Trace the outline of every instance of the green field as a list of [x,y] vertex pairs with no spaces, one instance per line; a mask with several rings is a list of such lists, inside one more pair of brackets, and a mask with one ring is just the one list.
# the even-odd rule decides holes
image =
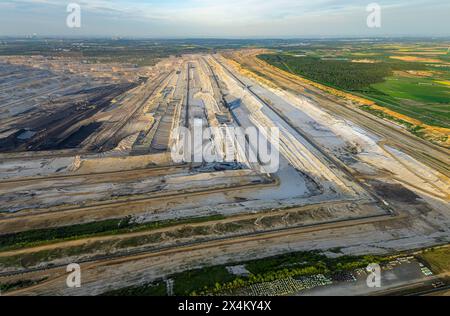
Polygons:
[[[360,268],[367,267],[368,264],[386,262],[388,258],[373,256],[344,256],[337,258],[329,258],[318,251],[294,253],[263,259],[237,263],[230,263],[229,266],[238,265],[243,265],[251,273],[248,277],[232,275],[223,265],[188,271],[176,274],[168,278],[174,281],[174,295],[181,296],[202,295],[214,295],[229,294],[250,285],[284,279],[292,277],[315,275],[320,273],[327,274],[331,274],[344,271],[351,271]],[[158,296],[162,295],[165,284],[164,280],[143,285],[126,288],[104,294],[106,295],[145,296]]]
[[405,100],[409,99],[424,103],[424,104],[431,103],[447,103],[449,100],[449,88],[443,85],[436,83],[432,80],[426,79],[417,79],[393,77],[389,77],[382,83],[372,85],[373,88],[390,96],[399,100]]
[[441,127],[450,128],[450,88],[434,82],[434,80],[426,79],[400,78],[398,77],[389,77],[382,83],[372,85],[372,89],[362,95],[375,101],[380,105],[388,108],[394,111],[419,120],[429,125]]

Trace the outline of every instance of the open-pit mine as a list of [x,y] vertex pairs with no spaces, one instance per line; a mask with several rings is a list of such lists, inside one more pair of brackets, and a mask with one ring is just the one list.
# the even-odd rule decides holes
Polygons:
[[[119,63],[90,63],[76,57],[0,56],[0,283],[17,285],[3,295],[96,295],[158,280],[183,271],[274,256],[292,252],[336,249],[347,255],[386,254],[450,243],[450,185],[449,150],[413,136],[394,124],[357,109],[358,100],[348,101],[256,59],[254,49],[178,56],[161,59],[155,66],[141,67]],[[227,140],[227,128],[255,128],[262,131],[272,128],[279,129],[279,166],[275,172],[269,171],[263,163],[250,162],[241,154],[225,162],[174,161],[172,150],[180,140],[174,132],[180,128],[192,130],[197,123],[219,131],[210,137],[219,152],[237,144]],[[72,289],[66,285],[67,264],[80,264],[82,273],[82,287]]]

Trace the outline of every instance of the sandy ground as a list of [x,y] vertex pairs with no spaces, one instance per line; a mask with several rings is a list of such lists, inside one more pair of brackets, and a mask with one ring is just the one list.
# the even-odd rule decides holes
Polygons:
[[[65,272],[61,269],[46,270],[3,280],[49,276],[47,282],[14,294],[40,294],[95,295],[109,290],[150,281],[174,273],[203,266],[260,258],[293,251],[340,248],[344,254],[382,254],[443,244],[450,242],[449,180],[446,174],[433,168],[435,162],[423,155],[411,154],[410,145],[412,141],[408,137],[406,150],[360,123],[332,112],[327,107],[330,102],[312,98],[306,89],[290,92],[243,75],[222,56],[187,56],[175,67],[181,70],[177,78],[167,78],[167,87],[175,88],[168,95],[184,95],[178,123],[192,126],[194,118],[202,120],[207,127],[219,124],[216,114],[223,114],[227,111],[221,102],[224,94],[237,105],[231,112],[243,127],[279,127],[281,131],[280,168],[272,177],[277,183],[253,184],[256,180],[266,179],[260,166],[246,165],[254,170],[188,173],[182,168],[164,175],[151,174],[147,167],[167,164],[167,154],[126,157],[123,151],[93,157],[85,156],[7,160],[0,162],[0,179],[19,181],[14,187],[0,184],[3,202],[9,209],[39,203],[42,207],[56,205],[52,212],[33,210],[0,217],[0,230],[13,232],[27,229],[83,223],[132,215],[136,221],[146,222],[220,214],[228,216],[256,216],[260,213],[318,204],[350,202],[361,206],[348,213],[345,209],[330,211],[324,218],[318,213],[302,221],[312,227],[302,227],[280,232],[263,231],[260,235],[237,236],[224,240],[182,245],[171,244],[168,249],[132,256],[83,264],[83,288],[74,290],[65,288]],[[135,196],[153,191],[160,195],[164,190],[177,193],[169,196],[131,201],[111,201],[113,195]],[[76,205],[90,200],[105,200],[104,205],[62,208],[58,205],[71,201]],[[93,172],[106,173],[120,170],[131,172],[128,179],[117,179],[117,175],[83,176]],[[50,177],[58,175],[68,178],[21,182],[21,178]],[[165,92],[160,92],[154,100],[165,100]],[[219,147],[223,140],[219,134],[215,140]],[[130,145],[125,142],[119,146],[130,149]],[[74,244],[62,244],[56,247],[70,247]],[[142,168],[142,172],[133,174],[133,170]],[[202,188],[202,192],[192,192],[196,188]],[[167,63],[169,69],[176,63]],[[233,188],[233,183],[242,186]],[[373,214],[383,218],[372,218]],[[218,85],[213,79],[215,73]]]

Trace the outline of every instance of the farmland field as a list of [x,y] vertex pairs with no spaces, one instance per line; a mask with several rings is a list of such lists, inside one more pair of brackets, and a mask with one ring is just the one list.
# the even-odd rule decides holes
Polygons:
[[[167,280],[172,280],[174,294],[183,296],[212,295],[227,295],[250,291],[255,295],[260,291],[266,292],[269,286],[271,295],[283,295],[292,294],[308,288],[312,284],[323,285],[330,284],[330,280],[321,273],[331,275],[364,267],[373,262],[387,262],[390,258],[377,256],[341,256],[337,258],[330,258],[319,252],[300,252],[246,262],[238,262],[233,265],[243,265],[249,272],[249,276],[242,276],[234,275],[223,265],[188,271],[170,276]],[[164,295],[165,281],[161,280],[157,282],[121,289],[105,294],[107,295],[142,296],[153,296]]]
[[444,248],[433,249],[424,252],[421,256],[421,258],[429,264],[435,272],[440,273],[446,273],[450,272],[450,251],[449,247],[442,247]]
[[[448,84],[450,76],[450,58],[448,46],[438,43],[420,43],[416,44],[402,43],[352,43],[327,42],[308,45],[300,48],[279,49],[276,53],[263,54],[258,57],[272,65],[310,80],[338,89],[347,91],[375,102],[380,106],[420,122],[407,127],[415,130],[421,123],[431,127],[450,128],[450,88]],[[372,108],[365,107],[365,109],[374,112]]]

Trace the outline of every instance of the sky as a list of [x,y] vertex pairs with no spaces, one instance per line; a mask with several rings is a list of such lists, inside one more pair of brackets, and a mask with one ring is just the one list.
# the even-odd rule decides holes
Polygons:
[[[373,0],[194,0],[76,0],[69,1],[58,0],[0,0],[0,36],[21,36],[35,34],[39,36],[79,36],[171,38],[287,38],[322,37],[429,36],[450,36],[450,0],[381,0],[375,2],[381,6],[381,28],[371,28],[367,27],[367,18],[370,13],[366,11],[367,7]],[[68,3],[78,3],[81,8],[81,28],[69,28],[66,24]]]

